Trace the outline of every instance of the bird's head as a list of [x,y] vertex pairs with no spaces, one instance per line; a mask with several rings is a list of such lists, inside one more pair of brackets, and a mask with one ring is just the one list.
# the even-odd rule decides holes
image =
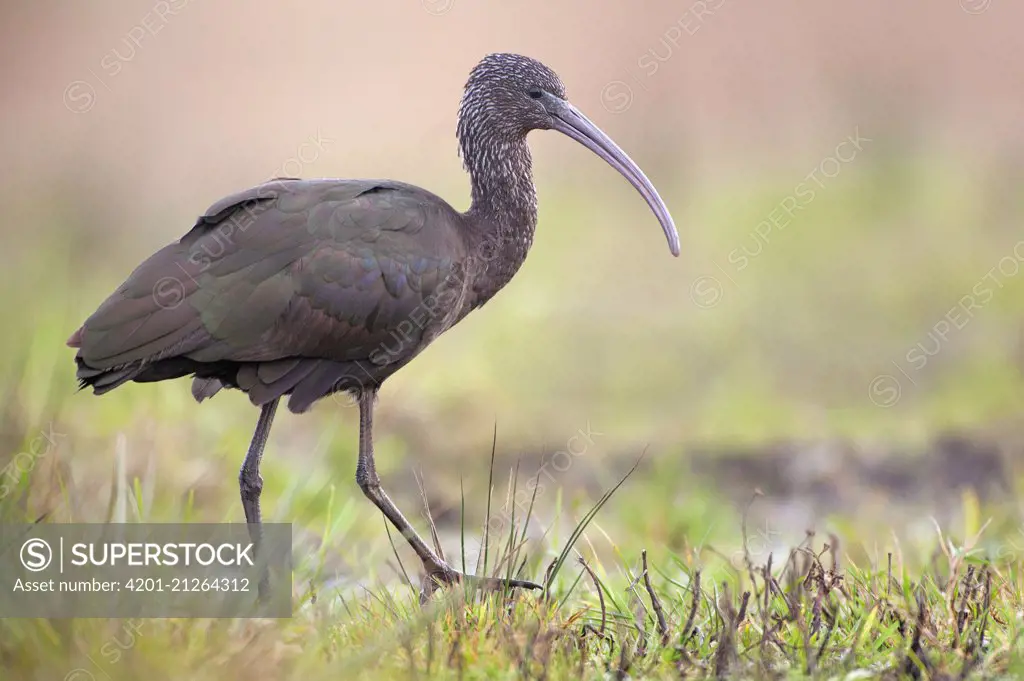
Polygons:
[[507,53],[499,53],[486,56],[471,72],[465,88],[460,114],[463,121],[473,121],[493,127],[495,132],[511,137],[524,137],[530,130],[551,128],[551,114],[547,107],[552,98],[564,101],[566,97],[564,87],[557,74],[540,62],[524,56]]
[[643,172],[615,142],[567,100],[564,86],[555,72],[543,64],[531,58],[511,53],[497,53],[486,56],[471,72],[466,85],[459,112],[458,135],[461,151],[468,161],[471,154],[482,155],[489,163],[501,163],[503,152],[520,144],[531,130],[557,130],[588,148],[622,174],[644,198],[659,220],[673,255],[678,256],[680,251],[679,238],[669,211],[653,185]]

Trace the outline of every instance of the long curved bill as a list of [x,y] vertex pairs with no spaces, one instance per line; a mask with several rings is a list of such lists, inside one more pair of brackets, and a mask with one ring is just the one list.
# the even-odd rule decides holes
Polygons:
[[599,156],[626,178],[643,197],[659,221],[667,240],[671,253],[678,257],[680,253],[680,241],[672,218],[666,205],[651,182],[633,160],[608,136],[575,107],[566,101],[556,98],[551,98],[558,100],[551,112],[553,116],[553,128],[575,140]]

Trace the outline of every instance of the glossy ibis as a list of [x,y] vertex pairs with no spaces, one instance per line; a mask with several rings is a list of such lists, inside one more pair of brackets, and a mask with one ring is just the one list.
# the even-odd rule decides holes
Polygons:
[[[322,397],[345,391],[360,404],[360,436],[356,480],[363,492],[403,534],[424,564],[426,592],[464,577],[443,561],[421,538],[383,490],[375,468],[372,438],[373,405],[381,384],[441,334],[493,297],[521,267],[533,240],[538,211],[526,135],[532,130],[555,129],[582,144],[619,171],[642,195],[659,220],[673,255],[679,255],[679,239],[667,207],[640,168],[606,135],[567,100],[562,83],[553,71],[533,59],[513,54],[491,54],[471,70],[458,113],[457,138],[472,187],[472,206],[463,214],[425,189],[389,180],[278,179],[228,197],[212,205],[185,236],[146,259],[67,341],[75,349],[79,383],[101,395],[129,381],[150,382],[194,375],[192,393],[199,402],[225,387],[241,389],[262,410],[238,479],[245,517],[256,542],[259,538],[261,477],[258,468],[279,400],[286,395],[291,412],[303,413]],[[527,581],[512,580],[510,586],[539,587]]]

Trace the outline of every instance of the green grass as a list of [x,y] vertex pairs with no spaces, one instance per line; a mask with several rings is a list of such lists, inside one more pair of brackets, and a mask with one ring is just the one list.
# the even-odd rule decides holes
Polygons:
[[[691,503],[667,515],[676,486],[629,477],[595,504],[555,508],[554,516],[578,521],[574,528],[552,522],[542,540],[529,540],[527,530],[534,521],[534,500],[517,511],[515,480],[504,498],[485,504],[503,522],[487,523],[490,547],[476,572],[506,577],[519,565],[548,588],[541,594],[486,592],[460,587],[440,591],[421,606],[414,562],[403,548],[388,544],[381,527],[374,549],[363,555],[356,578],[337,580],[347,569],[337,559],[354,545],[352,530],[367,511],[331,496],[317,524],[299,524],[294,579],[294,616],[287,620],[84,619],[72,620],[0,620],[0,660],[11,679],[93,678],[78,670],[109,679],[407,679],[412,678],[465,679],[742,678],[1015,678],[1024,671],[1024,571],[1013,535],[995,536],[972,495],[965,495],[962,527],[919,542],[897,540],[873,562],[864,547],[831,534],[811,535],[779,555],[741,537],[756,537],[745,512],[739,516],[693,490]],[[128,510],[109,511],[104,519],[152,520],[146,480],[112,479]],[[4,521],[24,521],[24,495],[35,483],[10,496],[0,508]],[[478,537],[471,509],[464,512],[460,545]],[[66,488],[55,494],[72,508],[83,502]],[[377,574],[373,565],[390,565],[391,574]],[[166,509],[187,519],[187,508]]]

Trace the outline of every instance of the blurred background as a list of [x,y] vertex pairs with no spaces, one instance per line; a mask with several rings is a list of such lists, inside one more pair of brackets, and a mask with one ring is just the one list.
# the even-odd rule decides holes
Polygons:
[[[389,177],[425,186],[464,210],[469,187],[456,152],[455,115],[467,72],[486,52],[515,51],[541,59],[563,76],[570,98],[644,167],[672,209],[683,240],[682,258],[671,258],[652,214],[624,180],[589,153],[552,132],[531,135],[541,220],[531,256],[515,280],[490,304],[447,334],[384,387],[378,413],[378,461],[385,484],[417,518],[417,471],[441,527],[457,522],[462,490],[471,513],[482,518],[493,436],[498,486],[513,468],[549,481],[537,503],[551,524],[607,487],[645,451],[639,471],[603,520],[670,547],[697,542],[713,517],[733,518],[757,489],[765,496],[751,510],[762,541],[850,517],[888,531],[899,515],[910,527],[984,503],[1010,502],[1021,467],[1024,156],[1024,6],[999,0],[750,4],[734,0],[480,3],[464,0],[276,3],[235,0],[110,0],[103,3],[5,3],[0,10],[3,60],[2,300],[0,466],[29,492],[18,500],[29,515],[101,521],[118,495],[130,495],[138,517],[164,521],[192,518],[240,521],[235,476],[258,413],[239,392],[196,406],[186,381],[126,386],[101,399],[75,391],[73,353],[63,342],[144,257],[188,231],[196,216],[220,197],[276,176]],[[330,508],[351,509],[339,562],[355,561],[353,546],[370,546],[382,562],[390,553],[374,511],[354,485],[357,415],[344,400],[326,400],[307,416],[279,415],[264,464],[266,517],[316,527]],[[650,506],[688,509],[682,520]],[[115,490],[120,469],[132,489]]]

